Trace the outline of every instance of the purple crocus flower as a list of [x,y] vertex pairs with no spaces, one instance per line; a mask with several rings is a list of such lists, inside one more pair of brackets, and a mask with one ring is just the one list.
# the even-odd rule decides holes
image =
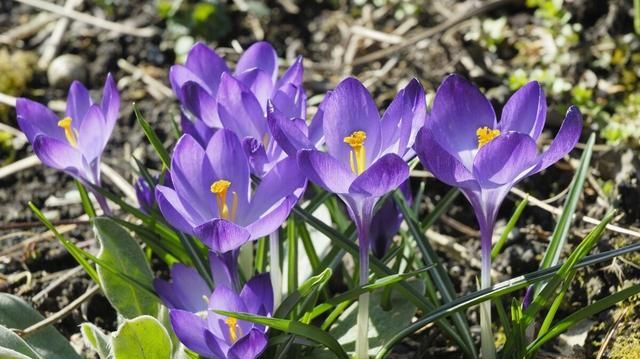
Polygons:
[[[161,178],[156,176],[152,180],[155,182],[150,183],[143,177],[139,177],[134,184],[134,188],[139,207],[144,213],[149,214],[153,209],[156,203],[155,191],[155,187]],[[164,186],[172,188],[171,179],[169,172],[166,172],[162,178]]]
[[[67,105],[64,117],[60,118],[48,108],[41,104],[25,98],[18,98],[16,104],[17,121],[20,128],[25,134],[39,159],[47,166],[63,171],[86,184],[100,186],[100,158],[114,127],[119,112],[120,98],[115,82],[112,76],[108,73],[104,87],[101,103],[93,103],[89,93],[84,85],[76,81],[71,84],[67,100]],[[96,195],[103,209],[107,210],[106,203],[102,196]]]
[[[298,152],[298,164],[309,179],[330,192],[336,193],[344,202],[357,228],[360,251],[360,283],[364,286],[368,281],[368,258],[370,243],[370,232],[374,206],[381,196],[399,187],[409,177],[409,169],[403,157],[409,151],[418,128],[423,125],[426,114],[424,93],[419,83],[414,80],[402,91],[396,97],[381,118],[373,99],[364,86],[355,78],[347,78],[341,82],[323,104],[323,129],[327,152],[316,149],[303,149]],[[358,318],[359,332],[357,350],[359,359],[367,357],[367,348],[368,294],[360,297]]]
[[[399,231],[403,218],[401,213],[393,198],[388,198],[380,207],[373,217],[370,230],[371,244],[372,254],[379,259],[383,258],[386,253],[393,238]],[[407,179],[400,187],[402,194],[409,205],[413,202],[409,181]]]
[[[572,150],[579,138],[582,127],[581,115],[576,107],[570,107],[556,137],[548,149],[542,154],[538,153],[536,142],[544,126],[546,114],[546,100],[542,89],[537,82],[531,82],[520,89],[509,99],[503,110],[500,123],[496,119],[492,105],[477,88],[459,76],[451,75],[445,79],[437,91],[429,119],[420,131],[416,140],[415,148],[423,165],[439,179],[450,185],[459,187],[471,204],[478,220],[481,233],[481,247],[482,265],[481,288],[490,287],[491,242],[496,216],[500,206],[510,189],[521,180],[543,170],[563,157]],[[488,334],[483,329],[483,353],[489,346],[493,349],[493,340],[490,336],[490,302],[485,302],[481,312],[481,321],[488,329]]]
[[253,173],[261,177],[280,160],[286,156],[277,145],[270,134],[266,123],[267,103],[269,102],[289,118],[306,118],[306,97],[302,85],[303,71],[301,56],[286,70],[282,77],[278,78],[278,58],[276,52],[268,42],[257,42],[247,49],[240,58],[232,74],[222,58],[204,44],[198,42],[190,51],[184,65],[174,65],[170,71],[170,82],[185,111],[194,121],[186,119],[182,121],[185,132],[193,134],[195,129],[199,135],[194,137],[204,146],[212,132],[206,128],[226,128],[235,132],[243,140],[243,147],[251,160]]
[[294,158],[282,160],[263,177],[260,184],[252,192],[250,184],[249,162],[236,135],[229,130],[221,129],[215,132],[205,149],[191,135],[183,135],[177,143],[172,156],[171,171],[172,188],[160,185],[156,187],[156,197],[162,214],[170,224],[181,231],[199,237],[213,252],[224,253],[237,249],[244,243],[272,233],[284,222],[303,190],[306,179],[300,172]]
[[181,264],[175,264],[171,269],[172,283],[157,279],[154,282],[154,287],[163,301],[169,308],[171,324],[176,335],[187,348],[207,358],[252,359],[261,354],[267,345],[266,327],[215,313],[214,310],[221,310],[248,313],[264,316],[271,316],[273,309],[273,292],[268,274],[264,273],[254,277],[247,282],[239,293],[235,290],[234,268],[230,268],[223,258],[211,253],[210,259],[215,285],[213,292],[199,275],[195,269]]

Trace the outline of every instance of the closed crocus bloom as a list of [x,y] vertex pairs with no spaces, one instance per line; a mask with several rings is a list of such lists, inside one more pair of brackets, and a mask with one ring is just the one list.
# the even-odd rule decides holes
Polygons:
[[[298,164],[309,179],[330,192],[336,193],[345,203],[351,216],[357,227],[360,251],[360,281],[362,285],[368,283],[368,256],[370,244],[370,232],[374,206],[381,196],[398,188],[409,177],[409,169],[403,157],[408,153],[418,128],[422,125],[426,116],[424,92],[417,81],[413,81],[402,91],[396,97],[381,118],[370,94],[359,81],[353,78],[347,78],[340,83],[323,104],[323,130],[327,152],[316,149],[301,149],[298,154]],[[359,325],[357,355],[359,359],[368,357],[367,348],[368,294],[360,297],[358,320]]]
[[182,121],[185,132],[195,130],[204,135],[196,137],[204,146],[212,132],[205,129],[203,125],[209,128],[225,128],[234,131],[242,140],[248,142],[243,146],[252,160],[254,174],[261,176],[286,156],[273,140],[266,123],[267,103],[270,102],[289,118],[306,118],[306,96],[302,87],[303,68],[301,56],[278,79],[278,60],[276,52],[268,42],[257,42],[247,49],[240,58],[233,74],[229,69],[222,58],[204,44],[198,42],[190,51],[184,65],[174,65],[170,71],[170,82],[185,111],[194,118],[194,123],[190,120]]
[[[579,138],[582,127],[581,115],[576,107],[570,107],[556,137],[546,151],[538,153],[536,142],[544,126],[546,115],[546,101],[543,91],[537,82],[531,82],[520,89],[510,98],[504,107],[501,118],[498,123],[491,104],[478,89],[459,76],[451,75],[445,79],[437,91],[429,119],[419,133],[414,147],[425,167],[443,182],[460,188],[471,204],[478,220],[481,233],[482,277],[480,285],[484,288],[490,286],[491,240],[497,213],[506,195],[515,184],[525,178],[543,170],[563,157],[573,149]],[[494,345],[490,330],[490,302],[485,302],[481,307],[482,337],[484,357],[491,354]]]
[[[68,94],[66,111],[64,117],[59,117],[42,104],[23,98],[18,98],[16,104],[17,121],[20,128],[25,134],[39,159],[48,166],[65,172],[86,184],[100,186],[100,158],[114,127],[119,112],[120,98],[114,79],[109,73],[104,86],[103,95],[101,103],[94,103],[91,98],[87,89],[79,82],[73,82]],[[107,210],[105,201],[101,196],[97,196],[103,208]]]
[[[403,220],[403,217],[398,207],[391,196],[380,206],[380,207],[373,217],[370,232],[372,253],[377,259],[382,259],[386,253],[395,235],[397,234]],[[403,196],[410,206],[413,201],[408,179],[400,187]]]
[[273,232],[284,222],[293,206],[304,189],[305,178],[300,172],[294,158],[281,161],[268,172],[253,191],[250,185],[249,162],[236,135],[229,130],[220,129],[213,135],[205,149],[189,135],[183,135],[176,145],[172,156],[171,171],[172,188],[160,185],[156,187],[156,197],[161,211],[166,220],[174,227],[188,234],[195,235],[214,252],[223,253],[237,249],[245,242],[260,238]]

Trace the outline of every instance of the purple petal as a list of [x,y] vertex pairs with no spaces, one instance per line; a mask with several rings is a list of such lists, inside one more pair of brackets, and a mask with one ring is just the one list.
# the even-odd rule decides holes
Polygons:
[[299,198],[295,196],[291,195],[285,198],[280,203],[275,205],[262,214],[261,216],[251,223],[246,226],[246,228],[251,234],[251,240],[255,240],[274,232],[282,225],[289,215],[291,210]]
[[264,72],[270,76],[272,83],[275,83],[278,72],[278,60],[276,52],[272,46],[267,42],[261,41],[262,42],[257,42],[251,46],[243,53],[236,66],[235,74],[239,74],[246,71],[256,68]]
[[315,150],[303,150],[298,153],[297,158],[298,165],[302,171],[306,174],[309,179],[326,190],[335,193],[348,193],[349,187],[356,177],[356,176],[344,163],[337,160],[327,153]]
[[49,137],[52,137],[62,141],[66,141],[63,129],[57,125],[59,118],[55,113],[45,106],[37,102],[24,98],[18,98],[16,102],[16,106],[17,122],[21,130],[26,136],[29,142],[33,143],[38,134],[43,134]]
[[444,150],[457,157],[468,170],[472,169],[474,155],[478,147],[476,131],[480,128],[485,127],[496,129],[496,119],[492,105],[477,88],[458,75],[450,75],[443,82],[437,90],[429,119],[425,125],[435,134],[434,138]]
[[109,139],[109,135],[106,131],[105,127],[106,127],[105,119],[100,107],[96,105],[92,105],[87,111],[83,120],[78,130],[78,148],[83,154],[86,160],[90,162],[100,157],[108,139]]
[[202,121],[197,119],[194,121],[189,120],[185,115],[181,113],[181,126],[183,133],[192,136],[204,149],[215,132],[217,130],[208,126]]
[[404,88],[399,92],[382,117],[381,123],[382,149],[385,153],[395,153],[402,157],[413,145],[418,130],[423,127],[426,116],[426,103],[424,91],[422,87],[418,81],[414,79]]
[[45,135],[40,135],[35,138],[33,145],[34,151],[40,160],[46,165],[53,168],[64,171],[73,176],[80,177],[95,185],[95,177],[89,169],[80,151],[70,145],[68,142],[49,137]]
[[120,95],[115,81],[111,73],[108,73],[103,90],[103,95],[101,105],[101,109],[105,119],[105,137],[109,137],[111,134],[119,115],[120,103]]
[[241,137],[253,137],[259,139],[267,132],[267,128],[265,118],[266,107],[262,107],[256,98],[249,90],[245,89],[243,84],[236,79],[232,75],[223,74],[217,99],[218,101],[218,114],[223,127],[233,131]]
[[250,239],[250,234],[248,230],[229,221],[222,219],[213,219],[194,228],[194,231],[197,237],[208,247],[213,251],[217,253],[225,253],[237,249]]
[[262,179],[259,185],[255,190],[251,200],[249,211],[246,217],[248,221],[252,221],[263,215],[267,211],[277,203],[287,196],[292,195],[299,197],[303,192],[306,182],[306,177],[297,164],[295,158],[286,158],[277,163]]
[[[228,318],[217,313],[213,310],[221,310],[225,311],[247,313],[247,309],[245,304],[237,293],[231,289],[223,286],[216,287],[209,299],[209,305],[208,320],[209,328],[212,332],[212,333],[221,338],[224,338],[227,343],[232,343],[229,333],[229,328],[225,320]],[[252,324],[238,319],[237,323],[240,327],[240,332],[244,334],[249,332],[253,326]]]
[[393,154],[388,154],[383,156],[375,162],[354,180],[349,189],[349,193],[356,193],[372,197],[379,197],[397,188],[409,178],[409,168],[405,161],[397,155]]
[[443,182],[452,186],[467,188],[477,188],[477,184],[473,177],[472,173],[462,164],[459,159],[441,147],[439,143],[433,138],[431,130],[425,127],[418,132],[414,147],[424,167],[438,179]]
[[176,192],[183,204],[188,203],[185,207],[190,207],[197,212],[190,215],[194,218],[212,218],[217,212],[215,204],[215,195],[210,192],[211,183],[215,180],[214,174],[207,160],[203,149],[194,138],[188,135],[183,135],[178,141],[172,154],[171,171],[172,182]]
[[249,313],[253,313],[264,316],[272,315],[274,305],[273,300],[273,290],[269,274],[268,273],[264,273],[255,276],[248,281],[243,288],[240,294],[240,296],[246,305]]
[[79,127],[87,112],[92,103],[89,93],[85,86],[78,81],[73,81],[70,87],[67,98],[66,115],[76,122],[74,127]]
[[210,331],[205,331],[205,339],[207,346],[208,344],[209,349],[212,353],[211,357],[216,358],[228,359],[228,353],[230,346],[229,342],[228,344],[225,339],[221,337],[217,337],[215,334]]
[[[224,286],[230,288],[234,288],[234,282],[231,270],[225,261],[225,256],[220,256],[214,252],[210,251],[209,256],[211,271],[214,280],[215,286]],[[233,259],[236,260],[235,256]]]
[[222,73],[229,72],[229,70],[223,59],[214,51],[201,42],[197,42],[191,49],[188,54],[184,65],[195,75],[201,79],[207,86],[207,88],[212,96],[215,96],[217,91]]
[[540,156],[538,169],[536,167],[536,172],[542,171],[569,153],[575,146],[579,140],[582,128],[582,116],[577,107],[571,106],[567,112],[565,118],[557,135],[547,150]]
[[173,309],[175,310],[170,310],[170,320],[174,331],[179,340],[189,349],[197,353],[206,357],[211,357],[213,354],[206,343],[205,338],[205,333],[207,332],[206,321],[195,314],[187,311]]
[[510,131],[517,132],[529,135],[532,139],[537,140],[544,126],[546,115],[547,106],[544,91],[536,80],[527,84],[514,93],[504,106],[499,126],[500,130],[504,133]]
[[378,156],[380,145],[380,116],[371,95],[363,85],[355,78],[347,78],[338,85],[329,98],[324,100],[323,128],[328,151],[332,156],[348,166],[351,146],[344,142],[344,138],[351,135],[356,131],[363,131],[367,134],[364,144],[366,154],[366,165],[371,164]]
[[214,128],[221,128],[222,124],[219,118],[216,99],[205,90],[198,84],[192,81],[186,81],[182,87],[182,101],[184,108],[192,114],[198,119],[204,122],[208,126]]
[[182,202],[173,188],[166,187],[159,184],[156,188],[156,197],[159,208],[166,221],[173,227],[187,234],[194,234],[193,228],[199,224],[204,222],[206,218],[201,216],[193,209],[188,201]]
[[261,177],[265,174],[266,168],[270,165],[269,160],[264,145],[256,139],[252,137],[248,137],[244,139],[243,138],[242,143],[243,149],[248,159],[250,164],[251,171],[255,176]]
[[[224,179],[231,182],[227,201],[230,206],[232,204],[231,193],[236,192],[238,199],[237,215],[240,219],[245,212],[248,204],[249,183],[250,175],[248,159],[238,138],[234,133],[226,129],[219,129],[212,137],[206,149],[206,154],[211,167],[215,176],[214,180]],[[213,194],[209,193],[208,197],[211,198],[211,204],[215,203],[215,199]],[[210,186],[213,182],[213,178],[208,185]]]
[[171,283],[160,279],[155,279],[153,284],[157,293],[161,298],[164,304],[171,309],[179,309],[195,313],[207,310],[207,302],[204,300],[211,294],[211,290],[204,280],[195,269],[180,263],[176,263],[171,269]]
[[303,76],[304,72],[303,61],[303,57],[299,55],[291,65],[284,73],[281,78],[277,82],[275,88],[280,89],[289,85],[293,85],[298,88],[302,87]]
[[256,68],[256,69],[249,70],[236,75],[235,76],[239,81],[243,83],[246,88],[250,90],[258,101],[262,109],[265,109],[268,101],[273,91],[273,83],[270,75],[261,70]]
[[213,92],[203,80],[186,67],[180,64],[171,66],[169,73],[169,78],[173,91],[178,99],[182,102],[184,101],[182,88],[185,83],[190,82],[195,82],[211,94]]
[[314,147],[307,137],[307,129],[305,121],[297,118],[291,119],[286,118],[277,108],[271,107],[268,111],[267,121],[271,134],[280,147],[290,156],[295,156],[300,149],[313,149]]
[[233,344],[228,353],[228,359],[253,359],[259,356],[263,352],[267,345],[267,336],[261,331],[254,328],[246,335]]
[[475,158],[473,172],[476,179],[482,188],[492,188],[501,186],[506,184],[513,185],[525,175],[531,171],[538,161],[537,149],[535,141],[527,135],[515,132],[511,132],[497,137],[482,147],[478,152]]
[[276,91],[272,96],[273,106],[281,112],[288,118],[297,118],[302,119],[306,118],[306,105],[307,101],[304,88],[292,85],[288,85]]
[[310,124],[309,123],[308,137],[312,144],[317,148],[324,142],[324,131],[323,133],[324,125],[324,108],[326,107],[327,99],[331,96],[332,92],[328,91],[325,95],[324,99],[319,105],[316,113],[313,117]]

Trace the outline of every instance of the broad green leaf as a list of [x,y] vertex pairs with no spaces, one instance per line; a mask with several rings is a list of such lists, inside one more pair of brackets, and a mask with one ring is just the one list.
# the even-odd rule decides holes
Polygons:
[[91,323],[82,323],[81,326],[81,332],[84,339],[87,344],[95,351],[96,351],[101,359],[107,359],[109,355],[110,351],[110,346],[111,338],[110,334],[106,334],[99,328]]
[[[375,355],[388,340],[399,331],[410,323],[416,311],[416,306],[409,302],[398,292],[394,291],[391,296],[391,310],[387,311],[382,309],[381,302],[383,294],[383,290],[377,290],[371,294],[369,314],[369,355]],[[351,306],[346,309],[339,317],[337,321],[332,327],[329,332],[333,335],[347,352],[355,352],[355,347],[357,332],[356,318],[357,316],[358,302],[354,302]],[[313,358],[324,359],[334,358],[325,351],[315,350]],[[410,284],[419,291],[424,291],[422,281],[414,281]]]
[[[33,350],[43,358],[50,359],[69,359],[80,358],[65,338],[52,326],[48,326],[22,338]],[[45,318],[19,297],[4,293],[0,293],[0,325],[10,328],[23,330],[30,326],[43,320]],[[4,346],[4,340],[0,340],[0,345]],[[10,349],[16,350],[15,347]],[[20,352],[24,354],[28,353]]]
[[33,359],[33,358],[20,353],[11,349],[3,347],[0,346],[0,358],[7,359]]
[[306,281],[294,292],[288,295],[276,310],[275,317],[286,317],[295,306],[304,298],[311,294],[311,292],[317,288],[324,286],[331,277],[332,273],[331,269],[327,267],[323,272],[316,276],[312,276]]
[[[94,229],[101,246],[98,258],[113,269],[127,276],[148,287],[152,286],[153,276],[142,250],[128,232],[112,220],[104,217],[100,217],[93,220]],[[98,265],[98,274],[103,285],[103,291],[116,310],[126,318],[133,318],[144,314],[155,316],[158,311],[158,301],[156,297],[145,291],[141,290],[138,285],[105,269]]]
[[333,336],[326,332],[314,326],[291,320],[259,316],[247,313],[240,313],[217,310],[214,311],[219,314],[259,324],[265,325],[273,329],[277,330],[309,339],[314,342],[321,344],[335,354],[334,358],[349,359],[347,354]]
[[144,315],[134,319],[126,320],[113,335],[112,346],[112,352],[115,359],[129,359],[133,358],[140,359],[170,359],[172,356],[172,345],[171,340],[167,331],[154,317]]
[[5,358],[4,355],[3,350],[7,352],[7,356],[12,355],[11,357],[40,359],[41,357],[35,352],[33,348],[19,336],[9,329],[4,326],[0,325],[0,354],[0,358]]

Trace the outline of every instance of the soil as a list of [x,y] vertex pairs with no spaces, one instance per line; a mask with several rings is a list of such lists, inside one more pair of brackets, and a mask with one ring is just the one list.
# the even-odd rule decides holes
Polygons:
[[[404,38],[444,22],[462,12],[477,1],[374,1],[385,5],[352,5],[347,1],[274,1],[252,2],[248,12],[238,7],[240,1],[223,1],[230,27],[227,33],[210,40],[232,63],[239,57],[233,48],[248,46],[262,35],[275,46],[281,58],[290,60],[293,55],[304,54],[306,66],[305,83],[311,103],[317,104],[313,97],[331,88],[346,75],[354,75],[365,81],[381,106],[388,104],[398,88],[412,77],[418,77],[431,97],[445,75],[452,72],[461,73],[486,90],[498,110],[511,92],[506,78],[516,65],[509,63],[519,51],[512,41],[503,41],[491,52],[479,41],[464,35],[476,30],[483,20],[505,17],[512,29],[542,26],[533,9],[518,1],[504,1],[491,10],[467,19],[398,53],[391,64],[388,57],[351,67],[348,62],[388,46],[376,41],[362,38],[356,42],[349,34],[349,27],[358,25],[388,32],[413,22]],[[176,101],[170,98],[154,98],[148,86],[117,65],[122,58],[168,86],[167,71],[179,56],[174,53],[177,35],[172,29],[172,19],[162,19],[152,3],[120,0],[85,1],[77,10],[117,22],[156,27],[158,34],[148,38],[114,34],[73,20],[59,45],[58,54],[77,54],[85,60],[86,86],[98,93],[108,72],[113,73],[123,87],[121,115],[102,160],[132,182],[136,178],[131,166],[133,153],[149,168],[160,168],[159,162],[135,120],[131,103],[135,103],[169,148],[176,140],[172,122],[180,111]],[[0,180],[0,289],[30,300],[61,274],[78,264],[52,237],[33,241],[34,236],[45,231],[26,205],[31,200],[53,220],[77,220],[83,213],[80,203],[53,207],[51,199],[63,199],[76,190],[68,175],[37,165]],[[598,148],[592,161],[593,182],[588,182],[578,207],[578,214],[599,218],[610,208],[619,208],[617,223],[627,228],[640,228],[640,200],[638,152],[633,144],[609,145],[598,135]],[[604,32],[613,35],[633,33],[631,1],[612,1],[618,6],[607,6],[603,2],[565,1],[572,22],[581,26],[580,41],[569,50],[573,62],[565,76],[570,83],[576,81],[592,59],[583,55],[591,40]],[[556,221],[551,213],[530,205],[525,210],[517,227],[493,267],[505,279],[536,270]],[[560,318],[619,289],[625,283],[636,282],[640,273],[638,257],[626,256],[625,260],[594,266],[579,272],[577,279],[559,313]],[[462,354],[433,326],[400,344],[391,358],[459,358]],[[79,323],[90,321],[109,331],[116,329],[116,315],[104,297],[98,294],[55,326],[68,338],[77,333]],[[462,224],[462,228],[440,220],[432,229],[454,238],[472,253],[479,253],[479,241],[472,235],[477,226],[468,202],[460,195],[448,213],[448,217]],[[540,199],[553,198],[569,186],[574,170],[565,160],[543,172],[520,183],[519,188]],[[32,304],[44,315],[54,313],[82,294],[91,282],[81,271]],[[8,0],[0,0],[0,35],[32,20],[41,10]],[[474,292],[478,270],[440,250],[458,293]],[[593,357],[614,320],[615,309],[599,313],[594,320],[604,324],[593,326],[580,350],[574,351],[575,358]],[[13,95],[34,98],[46,103],[65,98],[65,90],[50,86],[45,71],[36,69],[27,89]],[[566,95],[547,97],[551,112],[544,138],[552,140],[563,116],[556,109],[568,106]],[[37,52],[50,30],[46,28],[2,48]],[[450,188],[434,179],[426,179],[426,198],[421,206],[424,215]],[[79,220],[68,236],[89,249],[97,249],[90,226]],[[633,240],[608,231],[594,250],[599,252],[629,244]],[[568,251],[593,227],[578,220],[572,229]],[[511,194],[501,209],[499,225],[505,225],[520,198]],[[591,133],[599,134],[594,120],[586,126],[580,142],[584,144]],[[31,146],[14,148],[16,161],[32,154]],[[507,67],[506,74],[496,74],[491,66],[497,63]],[[603,80],[619,76],[612,70],[597,73]],[[604,198],[599,187],[612,180],[612,188]],[[288,2],[297,4],[300,12],[294,15],[286,10]],[[31,280],[14,280],[21,271],[31,273]],[[545,347],[545,351],[559,355],[556,342]],[[9,110],[8,125],[16,127],[14,110]],[[477,330],[477,313],[472,310],[467,314]],[[561,208],[564,197],[560,196],[549,204]],[[624,166],[631,175],[623,178],[616,176]],[[634,309],[628,323],[640,321]],[[571,157],[578,158],[582,151],[575,150]],[[417,188],[420,178],[414,178],[411,183]],[[621,155],[631,150],[630,160]],[[158,274],[167,269],[157,265]],[[107,188],[117,191],[107,180]]]

